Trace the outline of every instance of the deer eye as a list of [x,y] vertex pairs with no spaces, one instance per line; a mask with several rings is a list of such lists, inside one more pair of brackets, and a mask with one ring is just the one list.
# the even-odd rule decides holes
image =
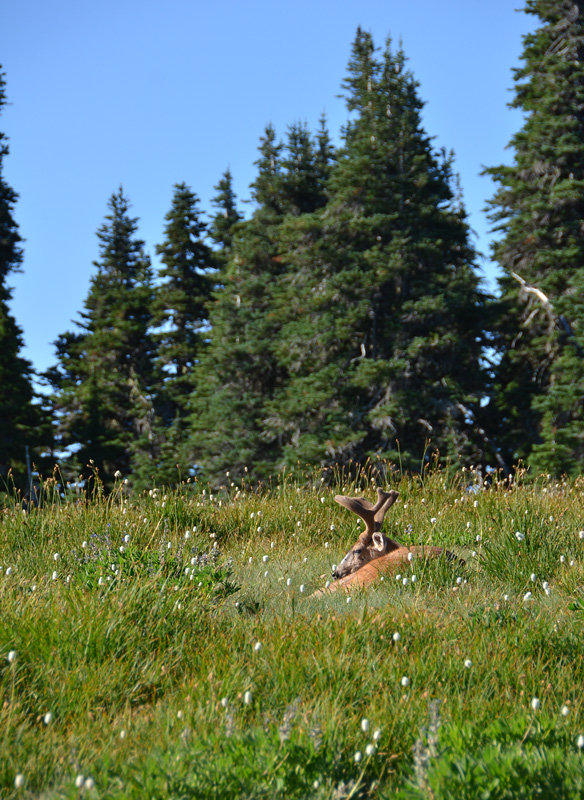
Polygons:
[[361,549],[354,550],[354,554],[357,556],[361,555],[363,551],[363,548],[359,548]]

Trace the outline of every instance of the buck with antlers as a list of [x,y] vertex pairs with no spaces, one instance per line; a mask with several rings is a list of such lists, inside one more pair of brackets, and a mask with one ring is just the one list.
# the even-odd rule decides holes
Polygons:
[[314,594],[319,595],[342,588],[348,591],[353,588],[366,586],[372,583],[386,573],[396,572],[415,557],[427,559],[443,555],[450,560],[457,558],[454,554],[442,548],[433,546],[405,546],[381,533],[381,527],[387,510],[392,506],[399,496],[397,491],[385,492],[378,487],[378,499],[375,505],[365,499],[336,495],[335,501],[360,517],[365,523],[365,531],[359,535],[359,539],[334,570],[333,575],[337,580],[326,589],[319,590]]

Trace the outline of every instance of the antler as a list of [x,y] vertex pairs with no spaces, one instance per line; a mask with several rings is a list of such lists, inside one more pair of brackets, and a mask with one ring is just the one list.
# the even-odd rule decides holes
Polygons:
[[398,497],[398,492],[395,491],[385,492],[378,486],[378,501],[374,504],[363,498],[355,498],[338,495],[334,497],[335,501],[357,515],[364,520],[366,527],[365,531],[359,535],[359,540],[364,544],[370,542],[373,533],[380,530],[384,519],[385,514]]

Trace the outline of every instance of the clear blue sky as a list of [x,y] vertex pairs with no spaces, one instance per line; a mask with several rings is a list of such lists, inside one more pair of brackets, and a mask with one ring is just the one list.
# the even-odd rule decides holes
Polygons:
[[[0,127],[10,138],[10,154],[5,161],[5,179],[21,195],[14,213],[25,241],[24,273],[11,277],[14,288],[13,313],[24,332],[26,356],[39,371],[54,363],[53,340],[72,325],[83,305],[98,254],[96,232],[106,214],[108,197],[122,185],[140,222],[139,232],[155,262],[154,245],[162,240],[165,215],[170,207],[173,183],[185,181],[198,194],[205,212],[221,174],[229,165],[240,200],[248,197],[260,135],[268,121],[283,135],[288,124],[305,120],[313,130],[324,110],[335,138],[347,115],[338,96],[356,29],[359,24],[382,46],[387,36],[402,43],[425,103],[424,124],[437,146],[453,150],[478,249],[488,255],[491,237],[483,208],[493,191],[491,180],[479,176],[482,165],[508,164],[512,155],[504,149],[521,123],[521,114],[506,107],[512,96],[512,68],[519,65],[523,35],[535,27],[534,18],[516,10],[518,0],[358,0],[104,0],[84,3],[79,0],[14,0],[3,5],[0,32],[0,61],[6,74],[9,105],[0,119]],[[481,263],[491,287],[496,271],[487,258]]]

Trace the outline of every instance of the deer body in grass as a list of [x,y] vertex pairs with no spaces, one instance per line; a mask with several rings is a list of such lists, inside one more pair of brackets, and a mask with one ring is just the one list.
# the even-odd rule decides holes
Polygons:
[[406,546],[382,534],[381,529],[386,512],[395,502],[399,496],[397,491],[385,492],[378,487],[378,501],[374,504],[363,498],[355,498],[337,495],[335,501],[360,517],[365,522],[365,529],[359,536],[358,540],[334,570],[333,575],[337,580],[329,586],[327,590],[320,590],[315,594],[321,594],[327,591],[335,591],[341,588],[347,590],[368,585],[379,579],[382,575],[396,572],[414,558],[435,558],[443,555],[450,560],[457,559],[455,555],[441,547],[429,546]]

